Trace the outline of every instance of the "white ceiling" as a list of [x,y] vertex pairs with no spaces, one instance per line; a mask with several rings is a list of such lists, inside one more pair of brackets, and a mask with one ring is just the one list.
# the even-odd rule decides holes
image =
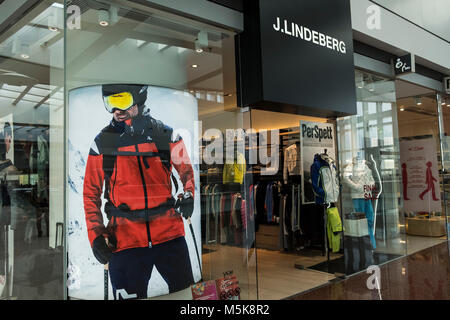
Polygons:
[[[193,90],[200,99],[200,107],[204,106],[205,112],[211,112],[211,101],[217,101],[215,109],[223,111],[224,87],[231,87],[232,91],[226,93],[235,93],[235,85],[230,86],[223,83],[222,39],[232,37],[232,33],[197,23],[188,24],[186,19],[180,22],[164,16],[147,12],[119,9],[118,28],[114,29],[114,23],[105,28],[98,24],[98,9],[105,5],[100,1],[81,1],[73,0],[72,3],[81,5],[83,12],[81,19],[82,27],[81,32],[65,39],[76,44],[82,34],[84,47],[75,48],[68,54],[69,62],[78,63],[77,70],[84,70],[95,57],[85,59],[89,52],[96,52],[96,56],[103,56],[118,44],[126,40],[135,40],[137,50],[148,50],[156,47],[165,51],[175,51],[183,59],[186,77],[184,85],[186,89]],[[16,99],[39,103],[50,94],[54,95],[55,75],[58,83],[62,85],[64,60],[63,7],[55,1],[44,0],[22,15],[20,21],[14,23],[13,27],[0,34],[0,57],[0,70],[11,71],[36,79],[36,86],[28,85],[16,87],[4,85],[0,92],[0,96],[8,97],[13,103]],[[5,1],[0,4],[0,24],[13,14],[17,15],[20,8],[26,1]],[[195,51],[196,36],[201,29],[208,32],[209,48],[200,54]],[[78,79],[85,82],[102,80],[101,76],[96,79]],[[43,89],[38,86],[54,84],[53,88]],[[198,69],[191,68],[191,64],[198,64]],[[127,32],[116,32],[128,27]],[[28,46],[28,51],[22,47],[23,43]],[[50,26],[58,29],[54,31],[49,30]],[[0,71],[0,84],[5,83],[2,79]],[[234,73],[234,68],[225,69]],[[103,41],[107,33],[108,41]],[[122,57],[126,60],[133,57]],[[209,102],[203,104],[201,100]],[[24,53],[30,57],[25,58]],[[91,8],[86,7],[87,3]]]

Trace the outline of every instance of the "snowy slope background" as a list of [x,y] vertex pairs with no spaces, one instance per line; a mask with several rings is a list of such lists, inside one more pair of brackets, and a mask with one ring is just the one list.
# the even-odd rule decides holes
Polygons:
[[[69,166],[67,191],[68,201],[67,227],[68,253],[69,257],[68,266],[69,279],[68,280],[69,296],[75,298],[97,300],[104,299],[104,267],[95,258],[92,252],[87,235],[82,195],[85,170],[89,149],[96,135],[110,122],[112,115],[107,112],[103,104],[101,93],[101,86],[90,86],[69,91],[69,136],[68,146]],[[198,139],[194,132],[194,121],[198,121],[198,109],[197,100],[191,94],[171,89],[149,86],[148,97],[146,104],[150,111],[150,115],[176,130],[182,136],[191,160],[194,163],[194,157],[193,150],[198,150]],[[197,241],[197,247],[201,256],[201,246],[199,172],[198,164],[193,165],[196,190],[194,212],[191,219]],[[168,286],[154,267],[148,289],[148,296],[151,297],[168,294]],[[187,223],[183,218],[185,225],[185,232],[195,281],[199,281],[201,277],[193,239]],[[109,299],[113,298],[111,284],[109,284]],[[174,169],[174,176],[179,180],[178,175]],[[182,183],[178,181],[181,189]],[[105,225],[107,220],[104,215]]]

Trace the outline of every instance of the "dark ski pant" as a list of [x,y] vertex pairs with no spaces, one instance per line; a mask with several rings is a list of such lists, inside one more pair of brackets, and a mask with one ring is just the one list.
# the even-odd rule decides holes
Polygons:
[[151,248],[133,248],[114,253],[113,254],[109,263],[109,271],[115,300],[135,298],[140,299],[147,298],[147,289],[154,265],[168,285],[170,293],[185,289],[194,283],[190,259],[187,245],[184,237],[180,237],[161,244],[155,245]]

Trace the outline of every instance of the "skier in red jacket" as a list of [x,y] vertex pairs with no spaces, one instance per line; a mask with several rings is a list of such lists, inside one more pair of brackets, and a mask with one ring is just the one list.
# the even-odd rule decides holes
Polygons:
[[[85,171],[83,196],[88,235],[94,255],[101,264],[109,263],[109,271],[115,299],[147,297],[147,289],[154,265],[167,284],[171,293],[188,287],[194,282],[188,249],[185,239],[184,223],[180,214],[175,209],[176,205],[185,219],[191,218],[193,210],[195,188],[193,170],[183,140],[179,136],[174,139],[172,129],[147,114],[143,114],[147,93],[147,86],[133,85],[102,85],[104,106],[114,116],[110,123],[97,135],[90,150]],[[172,166],[177,170],[185,192],[176,202],[172,195],[172,182],[177,187],[172,175]],[[105,227],[101,208],[103,191],[106,202],[104,210],[109,221]]]

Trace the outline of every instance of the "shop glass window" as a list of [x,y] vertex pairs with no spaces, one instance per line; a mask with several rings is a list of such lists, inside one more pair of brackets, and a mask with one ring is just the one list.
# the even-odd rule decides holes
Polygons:
[[7,31],[3,30],[0,39],[0,105],[0,185],[2,196],[0,202],[0,299],[56,300],[64,299],[66,290],[64,260],[65,233],[64,214],[64,161],[63,118],[59,116],[64,108],[64,81],[63,77],[64,65],[64,9],[56,3],[48,2],[40,2],[33,6],[24,3],[16,12],[17,18]]
[[[67,29],[66,46],[66,96],[68,103],[65,113],[69,163],[68,171],[69,181],[66,219],[70,229],[68,237],[68,267],[72,281],[68,288],[68,297],[81,299],[170,298],[194,299],[208,293],[210,299],[256,299],[256,267],[252,223],[245,205],[247,180],[241,156],[236,155],[231,164],[224,163],[226,152],[226,130],[244,128],[244,114],[237,110],[236,96],[234,32],[156,9],[149,5],[118,1],[89,1],[73,0],[66,3],[81,7],[80,28]],[[110,271],[104,271],[104,259],[94,254],[94,241],[104,243],[106,238],[117,239],[108,267]],[[118,137],[109,148],[118,148],[116,153],[108,153],[104,147],[108,140],[95,140],[102,128],[122,128],[126,141]],[[108,194],[102,204],[102,182],[96,178],[97,171],[92,168],[98,160],[98,154],[104,158],[101,170],[109,180]],[[122,281],[116,271],[124,267],[147,276]],[[142,271],[132,252],[135,247],[145,251],[146,267]],[[134,102],[138,107],[136,113],[123,120],[114,116],[134,109]],[[153,218],[140,215],[162,211]],[[242,142],[237,137],[231,141],[233,147]],[[129,214],[134,214],[142,220],[133,221]],[[179,254],[170,255],[172,245]],[[135,125],[141,124],[140,131],[134,131]],[[98,231],[105,227],[105,235]],[[163,150],[169,150],[169,159]],[[110,284],[104,287],[105,278]]]
[[[395,89],[394,81],[373,75],[357,70],[357,77],[362,77],[366,86],[357,89],[357,97],[358,115],[352,116],[347,120],[341,118],[337,119],[339,151],[339,164],[342,187],[341,200],[342,215],[344,224],[344,244],[345,270],[348,275],[362,270],[371,265],[385,262],[405,254],[406,250],[404,236],[399,227],[404,221],[400,205],[400,189],[401,181],[399,175],[399,146],[395,128],[396,124],[392,123],[396,110],[389,107],[396,104]],[[351,131],[341,129],[348,126],[348,121],[352,122]],[[355,138],[349,140],[348,134]],[[383,140],[379,143],[381,136]]]

